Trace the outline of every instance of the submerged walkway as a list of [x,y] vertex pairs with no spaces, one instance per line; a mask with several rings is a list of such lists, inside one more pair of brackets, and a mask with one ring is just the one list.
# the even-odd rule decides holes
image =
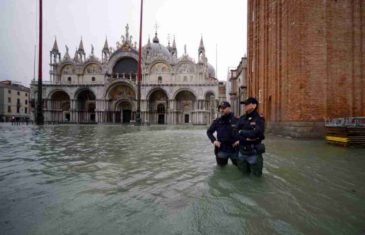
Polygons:
[[269,136],[265,141],[267,149],[264,159],[264,174],[262,178],[244,176],[231,164],[223,169],[216,167],[212,147],[207,139],[204,127],[170,126],[145,126],[141,127],[108,125],[66,125],[37,127],[33,126],[14,126],[0,123],[0,234],[359,234],[365,230],[365,149],[344,148],[328,145],[323,141],[295,140]]

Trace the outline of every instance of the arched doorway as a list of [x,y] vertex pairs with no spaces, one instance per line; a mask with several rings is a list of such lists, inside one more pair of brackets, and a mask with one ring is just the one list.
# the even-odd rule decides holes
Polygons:
[[196,96],[191,92],[187,90],[182,90],[177,94],[175,98],[176,104],[176,112],[177,114],[176,119],[176,123],[193,123],[192,116],[195,105],[196,100]]
[[86,89],[79,92],[76,97],[76,108],[78,115],[78,122],[95,122],[95,112],[96,104],[95,102],[96,98],[93,92],[87,89]]
[[166,113],[165,105],[160,103],[160,104],[157,105],[157,110],[158,120],[158,124],[165,124],[165,111]]
[[56,91],[51,95],[50,100],[51,109],[50,107],[51,116],[51,120],[49,121],[56,122],[68,122],[71,120],[70,113],[70,98],[68,94],[64,91]]
[[130,123],[130,122],[132,118],[132,105],[129,101],[125,100],[122,100],[116,104],[115,113],[115,122],[118,123]]
[[125,79],[134,80],[135,82],[136,78],[138,64],[136,60],[130,57],[124,57],[117,61],[113,68],[113,75],[112,73],[113,78]]
[[166,111],[168,106],[168,97],[165,91],[161,89],[157,89],[151,93],[148,100],[149,102],[149,122],[155,124],[165,124],[167,119]]
[[134,105],[136,98],[136,93],[133,87],[126,83],[122,82],[117,84],[112,87],[108,93],[110,112],[108,112],[107,121],[117,123],[129,123],[130,121],[135,119],[135,111],[133,108],[136,106]]

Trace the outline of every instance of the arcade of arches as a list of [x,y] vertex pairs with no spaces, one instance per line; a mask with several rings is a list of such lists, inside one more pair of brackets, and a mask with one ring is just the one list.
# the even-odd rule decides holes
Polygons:
[[[81,89],[76,92],[73,99],[70,99],[71,95],[61,90],[56,91],[52,93],[47,101],[49,118],[55,122],[60,123],[64,122],[83,123],[129,123],[134,121],[136,116],[137,99],[137,93],[135,88],[127,83],[121,82],[113,84],[108,88],[104,99],[97,99],[93,91],[89,89]],[[215,117],[216,105],[216,99],[213,92],[208,92],[205,96],[205,100],[198,100],[196,96],[192,91],[184,89],[178,91],[173,99],[169,99],[167,92],[161,88],[151,90],[145,100],[141,100],[142,120],[147,123],[156,124],[184,124],[188,123],[195,124],[203,124],[210,123]]]

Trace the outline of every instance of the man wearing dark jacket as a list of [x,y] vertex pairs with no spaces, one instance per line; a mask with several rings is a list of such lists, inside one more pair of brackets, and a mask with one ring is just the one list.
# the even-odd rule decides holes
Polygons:
[[247,173],[251,172],[256,176],[260,177],[262,174],[263,163],[263,159],[262,155],[265,150],[265,146],[261,142],[264,138],[264,129],[265,127],[264,120],[257,111],[258,107],[258,102],[254,97],[249,97],[248,99],[242,102],[245,106],[245,114],[240,117],[238,124],[239,151],[237,163],[238,163],[238,167],[242,172]]
[[[237,155],[238,153],[237,148],[239,143],[238,139],[237,130],[237,126],[238,120],[231,111],[231,106],[228,101],[223,101],[218,107],[221,113],[221,117],[216,119],[212,124],[207,131],[207,134],[212,143],[215,147],[216,161],[219,166],[225,166],[228,162],[228,158],[230,158],[233,164],[237,166]],[[212,133],[217,132],[217,137],[216,139]]]

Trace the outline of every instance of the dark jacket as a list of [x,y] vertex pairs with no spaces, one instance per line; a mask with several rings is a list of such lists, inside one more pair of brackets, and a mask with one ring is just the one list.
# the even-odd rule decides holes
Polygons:
[[[237,130],[238,118],[233,115],[235,114],[231,113],[229,114],[216,119],[211,125],[207,131],[207,135],[211,141],[212,143],[216,140],[217,140],[222,143],[221,144],[221,149],[223,150],[225,149],[230,150],[234,148],[232,146],[234,142],[238,140]],[[217,132],[217,139],[216,139],[212,133]]]
[[246,114],[240,117],[237,128],[238,128],[238,138],[240,141],[240,146],[243,145],[259,144],[265,138],[264,136],[264,132],[265,126],[264,119],[260,116],[256,110],[249,114]]

